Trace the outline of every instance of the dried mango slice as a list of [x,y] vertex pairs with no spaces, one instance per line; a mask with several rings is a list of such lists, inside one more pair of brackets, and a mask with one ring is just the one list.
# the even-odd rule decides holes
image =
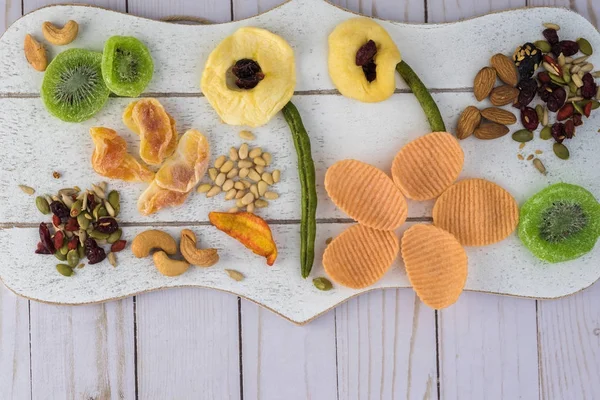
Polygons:
[[408,278],[421,301],[430,307],[436,309],[442,309],[455,303],[464,289],[467,277],[468,259],[465,250],[452,234],[434,226],[418,224],[411,227],[404,233],[401,245],[401,252],[405,265]]
[[[370,18],[359,17],[347,20],[339,24],[328,37],[329,51],[328,62],[329,74],[336,88],[345,96],[365,102],[378,102],[389,98],[395,90],[395,67],[401,60],[401,55],[393,40],[384,28]],[[368,42],[375,50],[371,63],[364,65],[356,65],[360,62],[357,54]]]
[[266,221],[252,213],[246,212],[231,213],[215,212],[209,212],[209,221],[218,229],[241,242],[246,247],[251,250],[256,254],[266,257],[268,266],[273,265],[277,257],[277,248],[272,236],[269,226]]
[[173,191],[166,189],[164,189],[157,185],[156,181],[153,181],[147,189],[142,194],[138,200],[137,206],[140,213],[147,216],[154,213],[163,208],[179,206],[183,204],[191,192],[192,191],[186,193]]
[[139,131],[141,140],[140,145],[140,157],[147,163],[151,165],[160,165],[168,155],[168,152],[172,145],[171,141],[174,135],[170,117],[157,99],[147,98],[138,101],[134,106],[131,113],[132,119]]
[[[264,125],[289,102],[293,94],[296,81],[295,63],[293,49],[284,39],[267,30],[253,27],[242,27],[221,42],[208,57],[201,79],[201,88],[207,99],[223,121],[231,125],[247,125],[253,127]],[[251,79],[261,80],[250,85],[239,84],[235,77],[247,76]],[[243,67],[242,74],[235,75],[233,68],[239,62],[248,62]]]
[[152,181],[154,177],[154,173],[140,163],[131,155],[127,153],[127,142],[113,130],[108,128],[100,127],[91,127],[90,132],[95,148],[91,160],[94,170],[99,174],[109,178],[120,179],[126,181],[137,181],[148,182]]
[[176,152],[166,160],[157,173],[155,177],[155,181],[157,185],[164,189],[181,192],[189,192],[200,180],[207,170],[210,157],[210,149],[209,144],[205,136],[197,130],[191,129],[184,134],[179,141]]
[[[130,130],[140,136],[140,129],[133,119],[133,109],[138,102],[137,100],[130,103],[126,108],[123,114],[122,118],[123,122]],[[170,122],[172,130],[173,135],[167,147],[166,154],[167,157],[171,156],[175,150],[177,146],[178,142],[178,135],[176,127],[176,122],[174,118],[167,112]]]

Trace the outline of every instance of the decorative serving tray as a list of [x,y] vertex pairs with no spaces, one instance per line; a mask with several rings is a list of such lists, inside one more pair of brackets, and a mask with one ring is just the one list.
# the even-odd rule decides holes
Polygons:
[[[274,154],[274,167],[282,170],[282,181],[275,187],[281,197],[259,212],[270,223],[280,254],[273,267],[207,222],[209,211],[228,209],[222,196],[209,199],[194,193],[182,207],[143,217],[136,211],[136,201],[146,185],[109,181],[122,194],[121,221],[125,224],[124,239],[131,240],[140,231],[153,227],[166,230],[177,237],[183,227],[195,230],[201,245],[220,248],[221,261],[212,268],[194,268],[175,278],[159,275],[150,258],[136,259],[128,250],[118,253],[119,265],[114,269],[108,262],[87,266],[68,279],[55,272],[55,258],[34,254],[39,222],[50,220],[37,212],[33,197],[20,192],[18,184],[30,185],[40,193],[55,193],[58,189],[75,185],[84,188],[103,179],[91,169],[92,142],[87,130],[94,125],[114,128],[127,139],[133,155],[138,151],[138,138],[121,123],[122,110],[132,99],[111,97],[106,107],[90,120],[79,124],[61,122],[47,113],[38,95],[43,74],[35,71],[26,62],[23,51],[23,38],[28,32],[40,38],[44,20],[62,24],[71,18],[81,24],[78,39],[64,48],[79,47],[102,51],[104,40],[113,35],[133,35],[147,44],[155,61],[155,74],[145,96],[158,97],[183,131],[193,127],[208,135],[214,155],[225,154],[230,147],[242,144],[237,134],[242,128],[223,125],[198,88],[207,56],[220,41],[241,26],[262,26],[284,37],[295,50],[298,80],[293,101],[299,109],[312,141],[319,198],[315,265],[310,278],[325,275],[320,261],[328,238],[336,236],[353,222],[327,198],[323,185],[325,170],[337,160],[354,157],[389,172],[393,156],[404,144],[430,131],[419,104],[399,78],[397,93],[383,103],[367,104],[342,97],[334,88],[327,71],[327,36],[338,23],[356,15],[321,0],[293,0],[268,12],[246,20],[207,26],[176,25],[86,6],[51,6],[28,14],[12,25],[0,39],[0,278],[14,293],[39,301],[60,304],[83,304],[107,301],[159,289],[185,286],[206,287],[233,293],[260,304],[298,324],[305,323],[351,297],[375,288],[410,287],[400,257],[380,282],[365,290],[352,290],[336,285],[332,291],[321,292],[299,274],[299,251],[300,185],[298,180],[296,155],[289,130],[281,114],[264,127],[252,129],[258,139],[253,142]],[[529,8],[496,13],[458,23],[419,25],[380,21],[394,39],[404,57],[432,91],[451,132],[462,109],[476,102],[471,89],[474,76],[497,51],[510,55],[519,43],[541,39],[542,22],[559,22],[563,38],[586,37],[595,49],[600,49],[600,35],[588,21],[576,13],[560,8]],[[483,177],[506,188],[520,203],[549,184],[562,181],[582,185],[600,199],[600,170],[597,165],[600,152],[600,113],[593,113],[570,143],[571,159],[565,162],[552,155],[552,142],[537,139],[527,144],[524,151],[543,150],[541,157],[549,173],[544,177],[528,162],[517,159],[518,145],[508,136],[488,142],[471,138],[461,141],[465,154],[465,166],[460,178]],[[499,244],[467,249],[470,264],[466,290],[535,298],[555,298],[571,294],[592,285],[600,276],[600,248],[577,260],[559,264],[546,264],[534,258],[514,234]],[[430,221],[432,202],[409,202],[409,221],[401,230],[416,221]],[[247,278],[239,283],[224,274],[225,267],[241,271]],[[63,173],[59,181],[51,177],[54,169]],[[595,54],[589,61],[600,66],[600,58]],[[50,47],[51,58],[58,47]]]

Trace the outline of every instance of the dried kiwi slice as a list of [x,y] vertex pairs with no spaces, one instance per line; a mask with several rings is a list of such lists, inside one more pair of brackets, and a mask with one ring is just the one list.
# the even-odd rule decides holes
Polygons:
[[588,190],[576,185],[560,183],[550,186],[539,192],[525,202],[521,209],[518,233],[521,240],[530,251],[539,259],[553,263],[571,260],[578,258],[592,250],[600,234],[600,204]]
[[103,107],[109,96],[110,92],[103,80],[101,68],[102,54],[84,49],[69,49],[57,55],[48,66],[45,73],[41,89],[41,97],[46,107],[51,114],[66,122],[81,122],[91,117]]
[[102,61],[102,73],[105,83],[111,91],[120,96],[131,97],[138,97],[146,87],[152,78],[154,67],[153,61],[149,51],[145,45],[135,37],[121,36],[113,36],[105,42]]

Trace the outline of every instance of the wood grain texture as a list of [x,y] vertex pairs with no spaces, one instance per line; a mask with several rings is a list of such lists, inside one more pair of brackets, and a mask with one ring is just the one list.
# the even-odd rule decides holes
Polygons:
[[538,362],[535,301],[477,294],[464,293],[455,305],[438,312],[439,317],[440,385],[442,399],[537,399],[539,394],[538,375]]
[[338,382],[340,399],[437,399],[436,348],[435,323],[434,311],[426,307],[417,299],[412,290],[398,289],[387,289],[353,299],[336,309],[336,322],[338,365]]
[[175,291],[163,291],[141,295],[136,297],[138,395],[139,399],[180,399],[193,397],[211,399],[235,399],[240,397],[238,325],[238,302],[235,296],[215,291],[203,289],[179,289]]
[[517,8],[526,6],[526,0],[428,0],[428,22],[432,23],[451,22],[482,15],[492,12],[508,9]]
[[133,299],[127,299],[107,304],[73,307],[52,306],[35,302],[31,302],[31,324],[32,392],[33,398],[48,398],[49,393],[67,398],[120,399],[135,397],[133,306]]
[[425,9],[425,2],[420,0],[397,0],[393,1],[387,0],[331,0],[331,3],[338,5],[342,7],[360,14],[379,17],[383,19],[404,22],[411,22],[420,23],[424,21]]
[[[117,11],[126,12],[126,0],[86,0],[81,3],[88,4],[105,8]],[[31,12],[39,8],[44,7],[49,5],[65,3],[57,0],[22,0],[24,14]],[[54,21],[57,23],[61,22],[65,22],[68,18],[63,21]]]
[[247,301],[243,301],[241,312],[241,329],[244,399],[270,399],[274,400],[281,399],[297,400],[306,399],[335,399],[337,392],[336,367],[336,345],[335,317],[333,311],[304,326],[294,326],[267,310]]
[[153,0],[128,0],[128,12],[132,14],[154,19],[159,19],[174,15],[181,16],[190,16],[204,18],[210,21],[217,22],[225,22],[231,20],[231,6],[229,0],[179,0],[175,1]]
[[20,0],[0,0],[0,33],[2,33],[17,19],[22,15],[22,6]]
[[[583,16],[598,28],[600,19],[600,2],[596,0],[529,0],[527,5],[534,6],[557,6],[570,8]],[[560,21],[556,22],[560,25]]]

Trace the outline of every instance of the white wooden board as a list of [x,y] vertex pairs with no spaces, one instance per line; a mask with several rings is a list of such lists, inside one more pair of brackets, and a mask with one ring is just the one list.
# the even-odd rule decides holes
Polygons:
[[[216,155],[239,143],[238,128],[222,125],[199,91],[198,84],[204,60],[215,44],[242,25],[262,26],[282,35],[294,46],[299,75],[295,102],[299,107],[313,143],[319,197],[317,251],[313,276],[324,274],[320,262],[326,239],[341,232],[348,224],[346,217],[328,200],[321,185],[326,168],[341,158],[357,158],[388,170],[393,155],[404,144],[429,130],[418,105],[412,94],[400,92],[384,103],[366,105],[342,97],[334,91],[326,69],[326,36],[337,23],[354,15],[319,0],[294,0],[267,13],[251,19],[212,26],[177,26],[89,7],[59,6],[41,9],[17,21],[0,40],[0,204],[0,258],[0,276],[8,287],[17,293],[36,300],[66,304],[98,302],[161,288],[183,286],[206,286],[234,293],[259,303],[297,323],[303,323],[360,292],[339,287],[330,292],[320,292],[308,281],[298,277],[299,190],[295,156],[287,127],[280,115],[265,127],[255,130],[258,144],[275,154],[275,167],[282,169],[284,178],[277,190],[283,196],[261,214],[271,222],[281,255],[272,269],[237,243],[206,223],[208,211],[225,208],[221,198],[208,200],[196,194],[182,208],[165,211],[146,219],[137,214],[134,202],[144,186],[112,182],[123,194],[122,220],[133,225],[125,230],[128,239],[149,226],[162,226],[176,234],[182,227],[192,225],[206,244],[221,248],[222,262],[212,269],[194,269],[177,278],[165,278],[155,271],[150,260],[135,260],[126,252],[119,254],[120,264],[116,270],[106,264],[84,268],[75,278],[65,279],[55,272],[51,258],[32,255],[37,235],[36,225],[41,219],[30,199],[15,187],[22,182],[47,193],[75,183],[81,187],[98,180],[88,164],[92,149],[87,130],[93,124],[116,128],[129,139],[133,151],[136,147],[135,136],[127,134],[119,117],[128,99],[111,98],[106,108],[84,124],[66,124],[47,115],[37,94],[42,75],[27,66],[22,53],[22,40],[25,32],[39,33],[41,21],[76,19],[84,28],[74,45],[101,50],[103,41],[112,34],[137,35],[149,45],[158,68],[148,91],[158,96],[184,129],[194,127],[208,133]],[[595,48],[600,48],[600,35],[583,17],[564,9],[540,8],[494,14],[460,23],[427,26],[382,22],[398,43],[405,59],[419,72],[428,87],[439,88],[434,95],[451,130],[461,109],[475,101],[468,88],[476,71],[484,65],[493,51],[510,52],[514,45],[541,36],[541,22],[560,21],[564,37],[586,36]],[[599,251],[572,262],[548,266],[534,259],[514,236],[495,246],[469,249],[470,269],[467,290],[541,298],[565,296],[591,285],[600,275]],[[467,159],[462,177],[486,177],[506,187],[520,202],[551,182],[566,181],[583,185],[600,198],[600,174],[594,166],[600,143],[591,137],[600,118],[596,114],[578,133],[578,139],[571,144],[572,158],[567,166],[553,156],[543,158],[550,174],[543,178],[529,164],[516,160],[517,146],[509,137],[492,142],[462,141]],[[372,288],[409,286],[401,263],[398,259],[387,275]],[[429,217],[431,203],[410,203],[410,217]],[[227,278],[222,268],[233,268],[244,272],[248,279],[238,283]],[[551,153],[551,143],[537,141],[525,150],[539,149]],[[59,182],[50,178],[52,170],[61,170],[65,177]],[[498,44],[496,37],[506,38]]]

